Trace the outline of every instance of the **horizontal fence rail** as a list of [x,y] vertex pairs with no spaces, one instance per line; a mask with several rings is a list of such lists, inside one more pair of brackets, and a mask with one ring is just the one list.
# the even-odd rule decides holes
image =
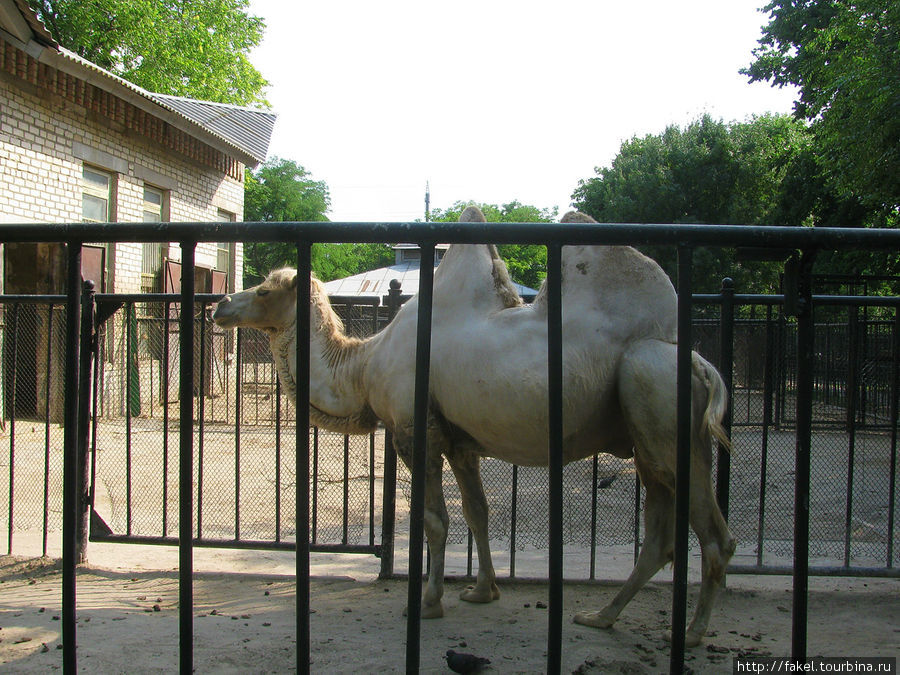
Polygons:
[[[690,354],[692,298],[685,281],[690,273],[693,246],[775,246],[808,252],[833,248],[900,249],[900,231],[714,226],[572,224],[568,225],[496,224],[369,223],[341,224],[299,223],[79,224],[0,225],[0,241],[60,241],[68,243],[68,270],[65,301],[65,405],[63,518],[63,655],[65,671],[74,673],[76,662],[75,605],[76,509],[79,486],[79,437],[87,437],[78,408],[88,404],[79,394],[80,350],[78,335],[81,318],[80,250],[82,242],[133,241],[181,241],[184,280],[180,295],[181,307],[194,306],[193,249],[199,241],[298,241],[298,271],[302,279],[309,274],[309,246],[313,241],[414,242],[433,254],[434,243],[551,243],[551,251],[572,244],[678,244],[682,277],[679,316],[681,354]],[[809,284],[809,256],[800,258],[797,296],[784,297],[797,321],[796,440],[793,551],[794,559],[793,658],[806,657],[806,588],[808,573],[810,468],[813,397],[817,386],[813,377],[814,335],[812,318],[814,302]],[[195,353],[204,353],[196,344],[193,312],[181,314],[179,325],[179,514],[181,671],[192,671],[192,562],[194,498],[193,489]],[[417,409],[411,487],[410,605],[406,670],[418,670],[418,597],[421,587],[422,552],[421,531],[423,482],[424,432],[428,378],[427,357],[430,329],[431,265],[420,280],[417,364]],[[309,540],[309,464],[299,458],[310,455],[310,437],[303,425],[296,424],[296,441],[297,535],[297,668],[306,671],[309,661]],[[685,565],[677,564],[675,577],[674,630],[670,669],[681,672],[684,652],[684,602],[678,590],[686,584]],[[550,501],[555,507],[550,520],[551,561],[561,556],[560,522],[556,514],[563,501],[563,471],[551,468]],[[308,404],[308,345],[298,339],[298,408],[304,411]],[[560,671],[559,614],[550,611],[547,672]],[[686,441],[680,432],[678,505],[686,505]],[[558,606],[562,591],[562,565],[551,565],[551,607]],[[298,325],[302,336],[308,317],[308,289],[301,283],[298,295]],[[561,306],[558,266],[549,265],[550,304]],[[896,448],[896,337],[891,400],[891,444]],[[676,542],[676,560],[686,560],[688,542],[683,518]],[[559,313],[551,312],[550,343],[561,345]],[[550,419],[561,419],[561,396],[551,395]],[[893,515],[896,451],[891,456],[890,519]],[[551,447],[559,447],[561,426],[551,425],[558,432],[550,438]],[[688,413],[682,396],[678,419],[685,420]],[[559,374],[559,360],[551,372],[551,383]],[[126,406],[133,401],[126,380]],[[847,382],[857,382],[860,378],[848,371]],[[852,416],[864,415],[856,405]],[[559,457],[551,454],[551,467]],[[681,389],[688,385],[681,376]]]

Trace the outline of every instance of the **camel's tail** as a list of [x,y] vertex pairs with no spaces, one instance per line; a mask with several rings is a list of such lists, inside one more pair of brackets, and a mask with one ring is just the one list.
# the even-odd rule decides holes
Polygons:
[[696,352],[692,352],[692,367],[693,375],[699,379],[706,388],[707,396],[706,407],[702,418],[701,434],[710,440],[715,439],[724,448],[730,451],[732,446],[722,422],[727,411],[728,403],[728,392],[724,381],[716,368]]

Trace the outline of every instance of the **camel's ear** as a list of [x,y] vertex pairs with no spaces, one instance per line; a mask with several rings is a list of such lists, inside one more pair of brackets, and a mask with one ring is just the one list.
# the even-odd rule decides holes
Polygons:
[[482,211],[477,206],[468,206],[461,214],[457,222],[486,222],[486,219]]
[[567,223],[596,223],[597,221],[590,216],[579,211],[570,211],[563,216],[560,222],[564,224]]
[[291,289],[296,289],[298,286],[299,274],[295,273],[293,277],[292,281],[290,285]]

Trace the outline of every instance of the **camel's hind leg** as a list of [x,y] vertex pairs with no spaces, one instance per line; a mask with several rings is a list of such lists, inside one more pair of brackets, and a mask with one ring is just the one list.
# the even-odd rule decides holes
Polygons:
[[499,599],[500,592],[496,582],[496,576],[491,557],[488,534],[488,507],[483,488],[480,472],[480,457],[462,444],[456,444],[448,456],[448,460],[456,478],[460,490],[464,514],[475,541],[479,568],[475,585],[464,590],[460,596],[464,601],[484,603]]
[[[611,623],[640,586],[659,569],[649,562],[663,564],[662,555],[672,557],[674,533],[674,496],[677,426],[675,396],[676,386],[675,345],[656,341],[648,341],[635,346],[626,354],[619,371],[619,393],[624,416],[635,447],[635,463],[647,489],[646,514],[646,540],[635,569],[620,593],[592,625],[601,625],[601,619]],[[700,542],[702,553],[702,576],[700,596],[693,619],[686,633],[686,645],[696,646],[705,634],[713,604],[735,545],[714,497],[711,480],[712,442],[710,429],[706,427],[708,407],[722,402],[712,400],[709,378],[720,377],[704,362],[696,356],[692,379],[692,431],[690,520]],[[657,531],[657,512],[667,513],[666,524]],[[648,546],[652,547],[646,564],[643,558]]]
[[711,478],[711,467],[694,453],[692,467],[690,521],[700,543],[702,555],[702,578],[699,600],[692,620],[686,632],[686,646],[694,646],[699,644],[706,633],[712,608],[717,594],[724,580],[727,565],[734,552],[736,545],[716,501]]
[[600,611],[578,612],[574,618],[575,623],[601,628],[611,627],[623,609],[639,590],[668,562],[672,560],[674,535],[674,511],[672,507],[672,496],[669,488],[639,466],[638,470],[646,489],[645,512],[645,539],[636,563],[629,577],[610,604]]

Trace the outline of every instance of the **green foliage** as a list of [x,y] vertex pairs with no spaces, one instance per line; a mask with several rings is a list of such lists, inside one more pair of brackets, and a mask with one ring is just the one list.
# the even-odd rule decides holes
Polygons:
[[[596,169],[597,177],[580,181],[573,195],[577,207],[601,222],[770,225],[807,224],[806,216],[790,213],[790,203],[781,192],[783,180],[790,170],[795,156],[808,142],[803,125],[787,116],[765,115],[746,122],[729,124],[704,116],[684,128],[669,125],[662,134],[633,138],[625,142],[610,166]],[[770,263],[739,259],[733,250],[700,249],[694,255],[695,289],[699,292],[716,292],[724,275],[732,276],[741,292],[776,290],[779,267]],[[674,280],[675,254],[673,247],[651,247],[642,249],[658,260]]]
[[753,54],[756,60],[742,72],[753,81],[769,81],[773,86],[796,85],[801,93],[795,108],[797,117],[810,121],[815,140],[816,156],[828,180],[863,203],[895,219],[900,200],[900,4],[895,0],[858,0],[852,3],[833,0],[773,0],[762,10],[769,13],[770,19]]
[[249,61],[248,53],[262,41],[264,23],[262,19],[248,14],[249,0],[30,0],[31,6],[61,45],[96,64],[152,92],[241,105],[265,102],[262,91],[268,83]]
[[[470,205],[476,205],[482,210],[488,222],[506,222],[539,223],[554,222],[558,215],[556,207],[545,209],[523,204],[515,200],[501,206],[490,204],[480,204],[458,201],[446,210],[436,209],[432,212],[432,220],[436,222],[456,222],[464,209]],[[528,287],[538,289],[546,275],[546,247],[537,245],[518,245],[509,244],[498,246],[498,252],[505,261],[513,280]]]
[[[245,175],[245,220],[249,222],[323,222],[328,220],[325,214],[331,205],[329,191],[325,181],[315,181],[307,170],[296,162],[274,157],[253,172],[247,171]],[[317,243],[312,246],[311,257],[312,269],[320,279],[327,281],[389,264],[394,259],[390,247],[382,244],[351,244]],[[244,286],[258,283],[270,270],[285,266],[295,267],[297,258],[296,248],[294,244],[275,242],[247,242],[244,247]]]

